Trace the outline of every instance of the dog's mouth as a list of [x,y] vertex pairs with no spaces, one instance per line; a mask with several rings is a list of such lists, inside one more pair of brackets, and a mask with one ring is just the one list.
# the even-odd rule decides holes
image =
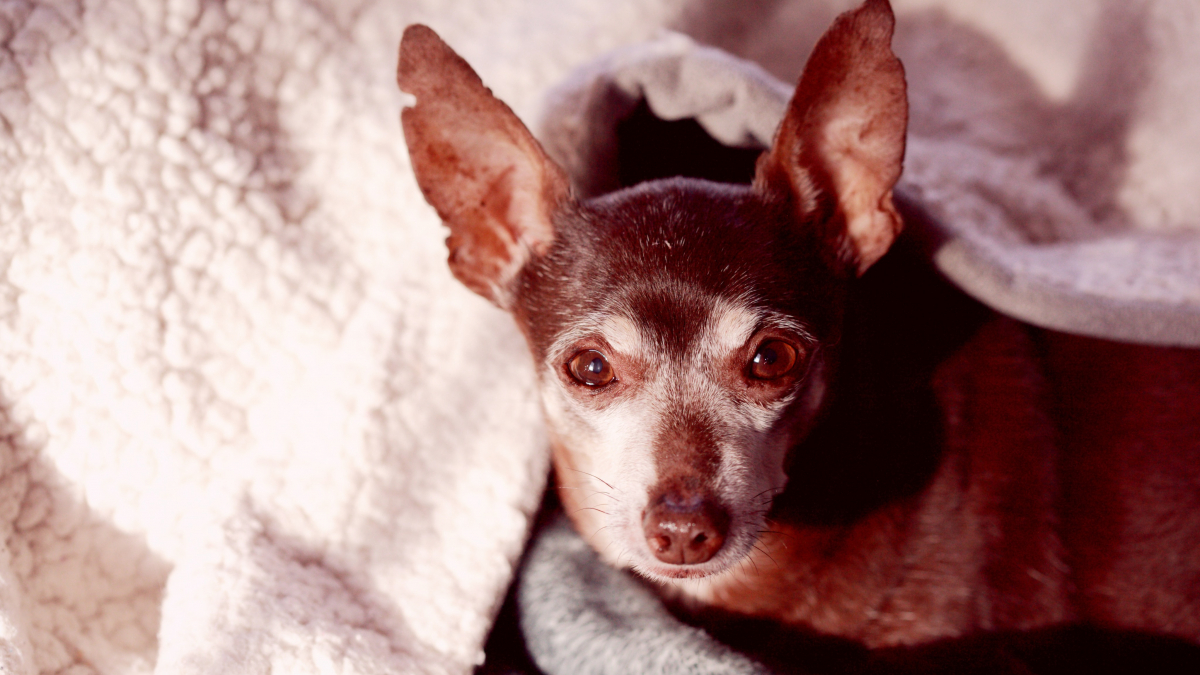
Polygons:
[[713,576],[719,572],[702,569],[692,566],[677,566],[673,568],[664,567],[641,570],[648,576],[653,577],[661,577],[672,580],[681,580],[700,579]]

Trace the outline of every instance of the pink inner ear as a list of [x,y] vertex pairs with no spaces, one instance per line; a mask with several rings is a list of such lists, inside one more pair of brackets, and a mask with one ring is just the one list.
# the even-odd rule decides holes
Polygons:
[[[447,242],[450,253],[449,264],[456,277],[472,290],[502,306],[506,306],[504,281],[514,278],[531,256],[543,254],[554,237],[549,223],[551,216],[544,201],[519,186],[537,181],[532,177],[519,175],[530,168],[514,161],[494,176],[481,176],[471,181],[470,187],[485,186],[478,199],[478,205],[463,204]],[[486,166],[502,168],[503,162],[494,157]],[[472,199],[476,196],[474,190],[466,189],[463,196]]]
[[485,88],[474,71],[429,29],[423,26],[410,26],[401,43],[398,78],[401,88],[416,96],[416,104],[401,114],[415,176],[426,198],[450,229],[450,266],[456,277],[471,289],[502,307],[510,305],[510,282],[532,255],[543,253],[553,239],[552,214],[570,198],[567,178],[560,168],[552,162],[516,115]]
[[[551,221],[554,209],[559,206],[567,188],[558,181],[566,181],[565,175],[544,154],[540,146],[531,138],[535,148],[515,148],[502,143],[483,164],[498,171],[483,197],[483,205],[497,224],[507,230],[515,244],[519,244],[526,253],[543,254],[555,237]],[[547,169],[553,170],[548,176]]]
[[858,274],[862,274],[887,251],[902,228],[902,222],[893,204],[892,189],[901,174],[904,148],[904,126],[897,127],[887,98],[881,102],[866,99],[850,101],[838,107],[837,112],[840,116],[820,128],[823,132],[816,142],[818,155],[824,159],[839,206],[844,218],[845,234],[856,258],[853,262]]
[[[887,0],[869,0],[859,9],[842,14],[817,44],[807,64],[770,153],[762,163],[755,183],[768,192],[785,190],[806,219],[826,210],[834,215],[836,231],[827,233],[828,245],[841,262],[860,275],[885,253],[901,229],[901,221],[893,206],[891,192],[901,173],[907,124],[907,101],[903,67],[890,48],[894,20]],[[833,200],[833,208],[821,206],[825,200]]]

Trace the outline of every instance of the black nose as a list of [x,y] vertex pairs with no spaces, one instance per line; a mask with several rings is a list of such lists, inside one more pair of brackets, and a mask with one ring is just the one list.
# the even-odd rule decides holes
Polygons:
[[671,564],[699,564],[710,560],[722,547],[727,534],[730,518],[728,512],[713,499],[698,493],[683,493],[671,491],[663,494],[652,500],[643,517],[643,528],[647,543],[651,551],[658,560]]

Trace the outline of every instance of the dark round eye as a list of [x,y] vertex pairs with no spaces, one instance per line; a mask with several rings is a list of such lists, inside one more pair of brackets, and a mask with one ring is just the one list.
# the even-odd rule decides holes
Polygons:
[[749,365],[748,369],[751,376],[757,379],[767,380],[776,379],[788,374],[792,370],[799,358],[797,348],[790,344],[781,340],[769,340],[760,345]]
[[607,360],[600,352],[593,350],[585,350],[573,356],[567,364],[569,374],[578,382],[585,385],[595,387],[601,387],[609,384],[615,380],[615,372]]

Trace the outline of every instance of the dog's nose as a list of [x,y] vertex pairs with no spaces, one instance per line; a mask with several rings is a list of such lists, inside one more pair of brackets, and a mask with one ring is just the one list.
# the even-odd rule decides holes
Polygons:
[[683,494],[668,492],[653,500],[643,516],[643,528],[648,546],[657,559],[665,563],[676,564],[699,564],[710,560],[722,547],[727,534],[730,518],[728,512],[714,501],[699,494]]

